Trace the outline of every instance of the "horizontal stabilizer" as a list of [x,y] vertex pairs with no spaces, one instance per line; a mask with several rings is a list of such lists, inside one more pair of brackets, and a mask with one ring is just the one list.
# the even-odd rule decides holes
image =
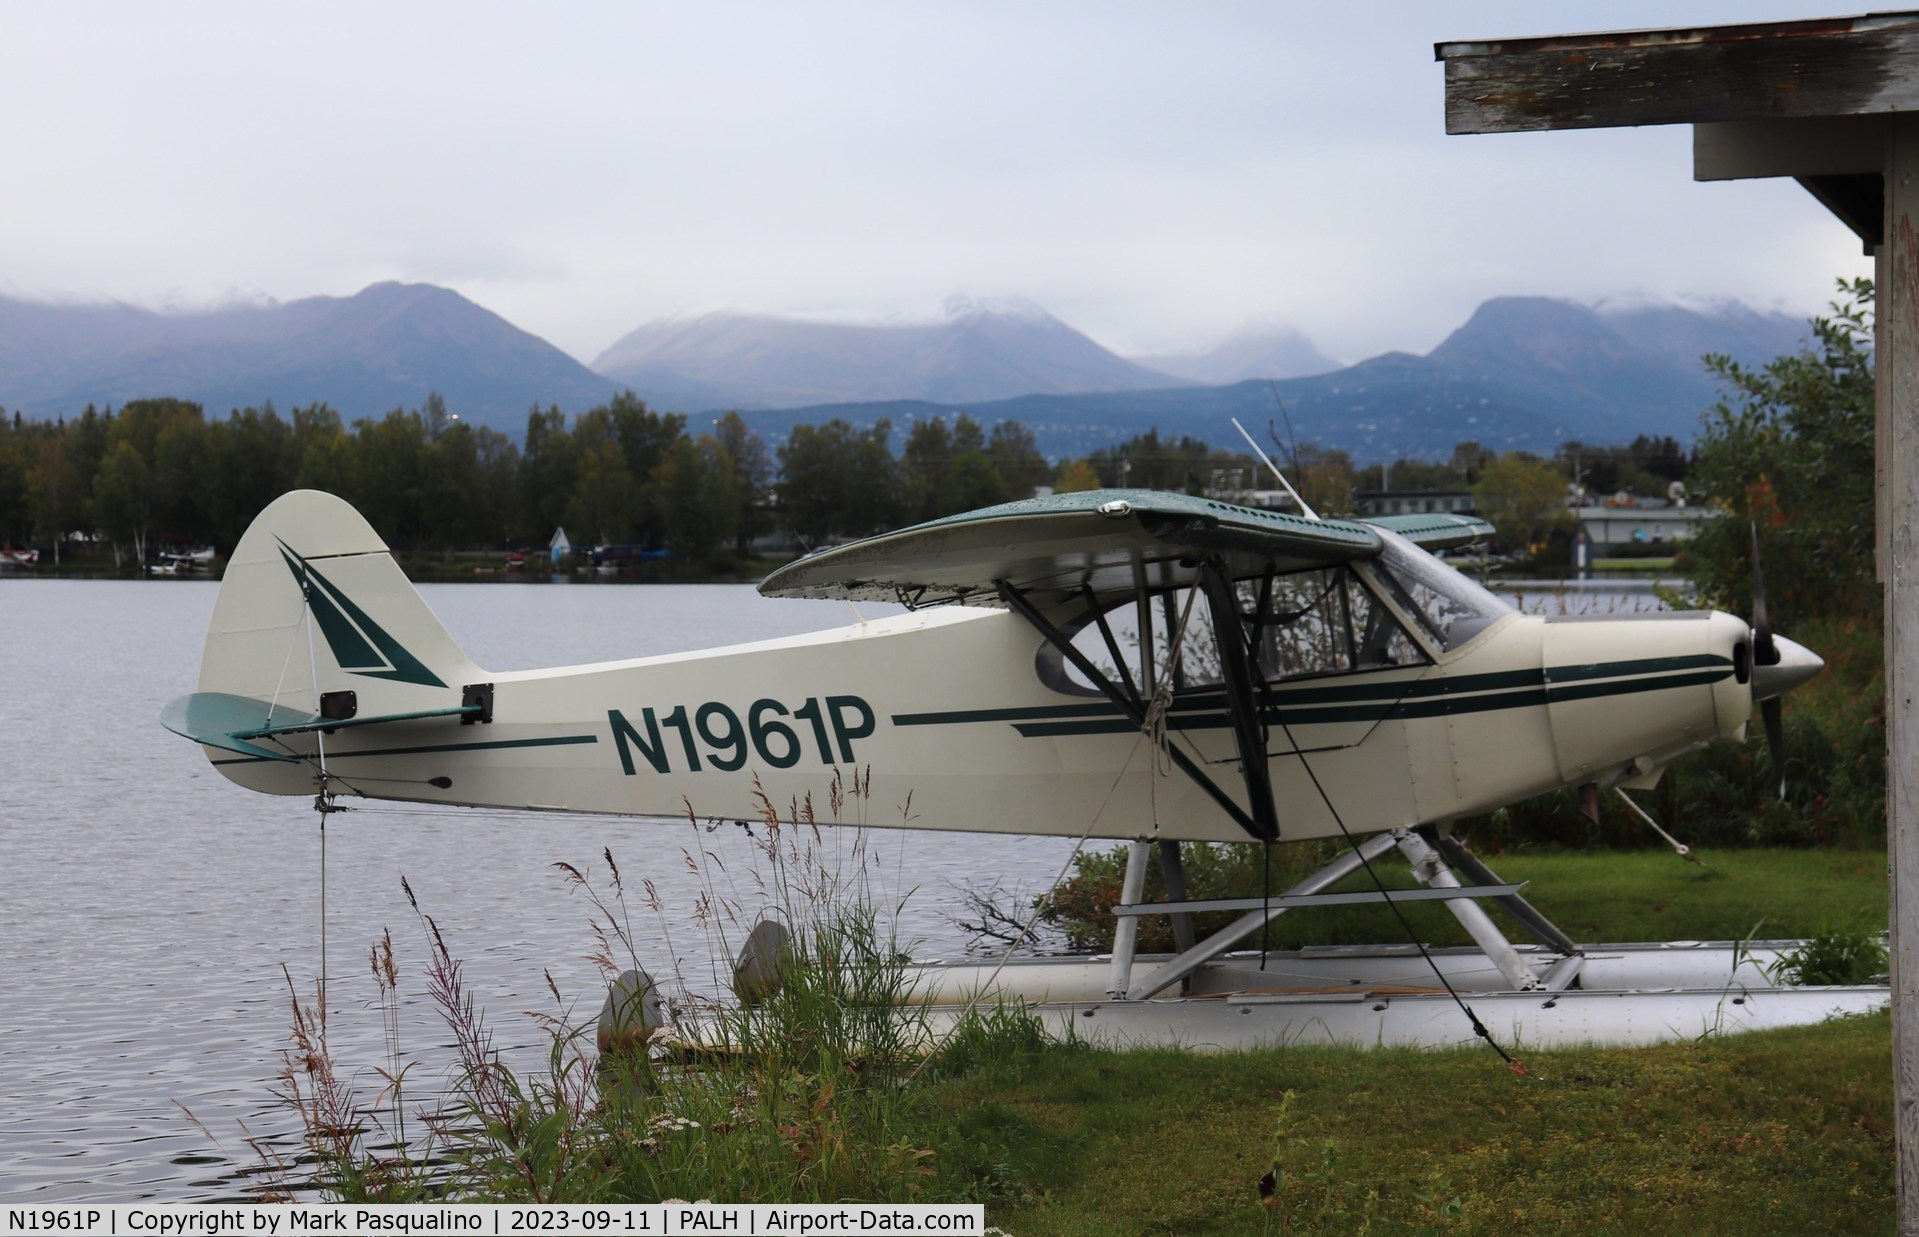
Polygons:
[[275,717],[284,723],[319,721],[319,716],[301,711],[275,707],[267,701],[221,692],[196,692],[176,698],[163,708],[160,721],[167,730],[202,744],[250,756],[279,761],[295,761],[296,757],[285,752],[259,746],[236,736],[249,733],[256,735],[274,724]]
[[177,698],[162,711],[162,724],[171,731],[204,744],[241,753],[286,761],[297,757],[256,745],[254,739],[434,718],[480,716],[484,707],[478,704],[382,715],[332,718],[269,704],[255,698],[215,692],[199,692]]

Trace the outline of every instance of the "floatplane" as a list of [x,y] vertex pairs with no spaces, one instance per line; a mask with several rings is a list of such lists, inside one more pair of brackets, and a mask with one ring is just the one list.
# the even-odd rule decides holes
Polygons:
[[[804,801],[837,769],[869,769],[872,802],[912,803],[897,827],[1124,840],[1132,845],[1111,955],[922,967],[919,991],[947,1004],[1014,996],[1084,1038],[1229,1046],[1297,1040],[1437,1044],[1471,1040],[1457,994],[1496,1035],[1526,1043],[1631,1042],[1812,1021],[1885,1003],[1887,988],[1776,988],[1767,969],[1792,942],[1577,944],[1471,850],[1452,822],[1561,787],[1648,788],[1671,761],[1719,740],[1742,740],[1756,703],[1773,723],[1781,697],[1822,667],[1818,656],[1755,621],[1708,611],[1572,618],[1525,615],[1434,555],[1489,534],[1483,521],[1445,514],[1332,520],[1156,491],[1100,490],[1004,503],[818,552],[777,570],[759,586],[763,595],[898,602],[906,612],[833,630],[725,648],[546,670],[493,673],[476,666],[442,626],[369,524],[344,500],[312,490],[286,494],[260,513],[231,555],[207,634],[197,691],[166,706],[163,724],[197,743],[228,780],[263,793],[684,819],[685,805],[745,815],[755,785],[775,804]],[[1275,916],[1330,904],[1437,899],[1462,921],[1473,947],[1326,947],[1287,952],[1235,950]],[[1349,845],[1314,876],[1262,899],[1195,901],[1183,896],[1178,850],[1183,843],[1277,844],[1334,838]],[[1170,957],[1137,955],[1136,928],[1143,915],[1171,915],[1181,949]],[[1187,915],[1220,908],[1242,912],[1229,928],[1194,944]],[[1410,863],[1419,887],[1391,891],[1372,873],[1394,851]],[[1142,903],[1143,875],[1156,844],[1172,901]],[[1512,941],[1489,905],[1531,940]],[[1333,888],[1364,871],[1372,888]]]

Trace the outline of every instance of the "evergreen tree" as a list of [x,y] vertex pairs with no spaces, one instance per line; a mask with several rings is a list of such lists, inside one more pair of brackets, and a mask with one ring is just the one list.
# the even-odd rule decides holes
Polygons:
[[1762,555],[1771,617],[1776,627],[1825,616],[1877,615],[1881,602],[1875,575],[1875,404],[1872,344],[1873,284],[1864,279],[1842,282],[1830,316],[1813,320],[1814,347],[1752,370],[1720,355],[1706,360],[1728,393],[1707,415],[1687,485],[1727,515],[1706,523],[1688,547],[1687,563],[1702,601],[1735,613],[1748,614],[1752,601],[1750,550],[1755,525]]

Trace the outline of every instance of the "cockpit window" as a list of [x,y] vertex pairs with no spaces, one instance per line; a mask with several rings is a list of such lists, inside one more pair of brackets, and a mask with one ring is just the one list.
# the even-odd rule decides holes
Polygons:
[[1401,608],[1417,621],[1440,649],[1447,651],[1460,647],[1501,617],[1513,612],[1515,608],[1460,572],[1450,569],[1396,533],[1379,529],[1385,548],[1372,565]]
[[[1422,664],[1428,660],[1420,647],[1352,569],[1343,565],[1283,575],[1244,578],[1235,583],[1239,630],[1235,637],[1246,643],[1255,664],[1268,681]],[[1213,687],[1222,681],[1219,635],[1204,595],[1196,587],[1158,593],[1149,600],[1151,679],[1170,679],[1175,691]],[[1137,602],[1130,598],[1096,615],[1084,615],[1072,643],[1109,679],[1141,685],[1141,625]],[[1062,666],[1068,690],[1094,691],[1093,684],[1069,661]],[[1126,677],[1117,670],[1117,661],[1125,662]]]

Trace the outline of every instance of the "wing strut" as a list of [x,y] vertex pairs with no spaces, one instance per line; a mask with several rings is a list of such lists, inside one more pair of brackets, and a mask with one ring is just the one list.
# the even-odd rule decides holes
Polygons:
[[[1222,682],[1254,820],[1261,840],[1278,840],[1279,829],[1271,782],[1266,741],[1260,723],[1254,671],[1232,582],[1216,560],[1206,560],[1201,567],[1201,582],[1211,611],[1222,664]],[[1270,593],[1270,574],[1260,600],[1262,615]]]
[[[1227,695],[1232,704],[1236,735],[1248,728],[1252,734],[1241,736],[1242,765],[1254,811],[1249,815],[1179,747],[1169,741],[1164,748],[1173,763],[1218,804],[1254,841],[1277,841],[1278,826],[1262,744],[1257,744],[1257,726],[1242,727],[1241,714],[1252,698],[1252,686],[1245,678],[1248,666],[1242,651],[1235,670],[1228,666]],[[1004,579],[994,581],[999,596],[1011,609],[1022,616],[1138,727],[1147,725],[1147,705],[1136,693],[1130,693],[1097,668],[1057,626],[1040,613],[1027,596]],[[1223,621],[1214,601],[1213,606],[1216,627]],[[1247,759],[1250,741],[1257,749],[1252,759]],[[1232,612],[1232,625],[1238,626],[1236,607]],[[1222,638],[1222,648],[1236,641]]]

